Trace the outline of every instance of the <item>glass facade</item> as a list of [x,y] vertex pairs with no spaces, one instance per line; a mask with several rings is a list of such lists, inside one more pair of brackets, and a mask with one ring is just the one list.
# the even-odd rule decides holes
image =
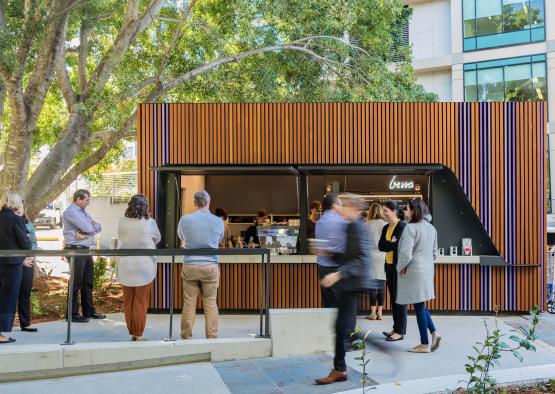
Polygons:
[[508,45],[512,45],[545,40],[544,5],[544,0],[463,0],[464,51],[469,51]]
[[547,101],[546,60],[546,55],[530,56],[468,64],[464,64],[464,77],[465,101],[491,102],[496,101]]

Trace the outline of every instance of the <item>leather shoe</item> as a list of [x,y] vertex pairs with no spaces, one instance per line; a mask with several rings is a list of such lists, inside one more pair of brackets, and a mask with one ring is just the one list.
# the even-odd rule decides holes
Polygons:
[[328,376],[324,378],[317,379],[316,378],[315,383],[319,385],[325,385],[337,382],[346,381],[347,379],[347,373],[332,369],[332,370]]
[[38,330],[37,328],[31,327],[21,327],[21,331],[28,332],[37,332]]
[[84,323],[89,322],[89,319],[83,316],[77,315],[72,317],[72,322],[79,323]]
[[92,315],[88,316],[88,318],[97,319],[105,319],[106,317],[106,315],[97,313],[96,312]]

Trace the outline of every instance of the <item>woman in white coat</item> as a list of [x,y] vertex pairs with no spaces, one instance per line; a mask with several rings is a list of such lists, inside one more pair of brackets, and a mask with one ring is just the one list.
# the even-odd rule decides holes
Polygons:
[[[132,341],[144,341],[143,334],[145,328],[149,296],[152,284],[156,274],[156,258],[151,256],[128,256],[119,258],[116,268],[118,281],[122,284],[125,316],[127,326]],[[143,195],[135,195],[130,200],[124,217],[120,219],[118,229],[119,249],[155,249],[158,242],[160,242],[161,236],[156,223],[150,216],[148,199]]]
[[[399,242],[397,267],[398,275],[397,303],[407,305],[413,303],[421,339],[421,344],[409,349],[409,352],[420,353],[428,353],[437,349],[441,339],[434,325],[429,312],[425,306],[425,302],[435,298],[434,289],[434,278],[435,262],[437,255],[437,233],[431,222],[431,217],[427,205],[420,199],[412,199],[405,209],[405,217],[408,222]],[[431,348],[428,339],[428,329],[432,336]]]
[[386,276],[384,266],[386,253],[379,250],[378,246],[382,231],[386,223],[383,218],[381,205],[377,203],[373,203],[370,207],[368,214],[368,220],[366,224],[368,229],[370,253],[370,278],[372,281],[372,287],[369,291],[371,313],[364,319],[373,320],[382,320],[382,313],[384,302],[384,293]]

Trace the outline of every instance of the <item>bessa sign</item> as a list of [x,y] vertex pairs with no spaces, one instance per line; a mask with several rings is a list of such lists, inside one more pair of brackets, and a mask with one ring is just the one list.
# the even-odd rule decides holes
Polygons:
[[390,191],[391,190],[415,190],[420,189],[419,185],[415,184],[414,180],[397,180],[395,175],[390,181],[389,186]]

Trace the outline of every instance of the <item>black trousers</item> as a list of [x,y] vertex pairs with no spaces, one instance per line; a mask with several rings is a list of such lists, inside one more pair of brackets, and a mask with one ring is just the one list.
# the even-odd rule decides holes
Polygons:
[[338,306],[337,320],[335,326],[335,334],[336,332],[335,343],[334,369],[341,371],[346,371],[345,354],[346,356],[346,343],[350,338],[356,324],[356,316],[358,301],[358,292],[352,292],[336,291]]
[[11,332],[12,330],[17,304],[23,269],[23,265],[21,263],[17,264],[0,264],[0,332]]
[[385,281],[383,280],[375,280],[375,285],[376,287],[369,289],[370,303],[371,306],[383,306],[384,304],[384,293]]
[[406,334],[407,318],[407,306],[395,303],[397,292],[398,277],[397,274],[396,266],[392,264],[385,264],[386,279],[392,305],[393,323],[393,331],[398,334],[404,335]]
[[[321,291],[322,303],[322,307],[327,308],[337,308],[337,298],[335,292],[332,287],[326,288],[320,285]],[[318,271],[320,280],[328,274],[336,272],[338,268],[332,267],[328,267],[318,266]]]
[[79,293],[80,297],[82,310],[82,315],[85,317],[90,317],[96,313],[93,303],[93,258],[90,256],[84,256],[80,257],[74,257],[74,276],[73,299],[72,314],[75,316],[79,315]]
[[34,267],[23,267],[23,268],[21,284],[19,292],[18,303],[17,311],[20,323],[20,327],[24,328],[31,325],[31,305],[30,300],[33,283]]

